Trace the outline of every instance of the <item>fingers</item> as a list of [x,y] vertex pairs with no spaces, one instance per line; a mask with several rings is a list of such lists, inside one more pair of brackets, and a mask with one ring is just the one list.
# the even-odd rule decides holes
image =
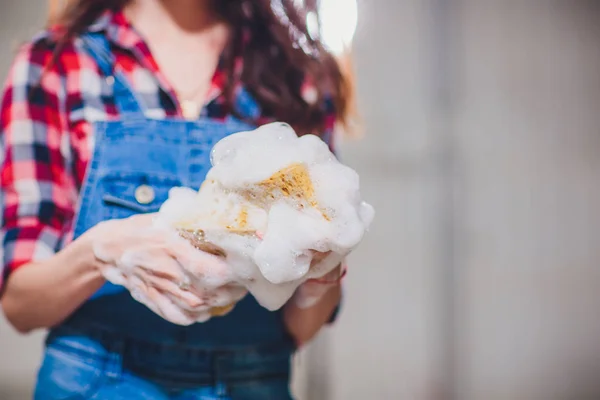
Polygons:
[[[335,267],[339,266],[342,262],[345,256],[332,252],[328,252],[322,259],[316,262],[313,260],[308,277],[313,278],[324,279],[330,277],[327,275],[331,274],[332,279],[337,279],[339,276],[339,272],[335,272],[339,269]],[[337,274],[337,276],[332,276]]]
[[169,297],[157,289],[146,285],[140,280],[134,280],[134,287],[131,291],[133,298],[145,305],[152,311],[166,320],[177,325],[187,326],[192,324],[203,318],[203,315],[208,314],[207,311],[197,312],[189,312],[175,305],[169,298]]
[[176,284],[173,282],[147,273],[140,269],[136,269],[136,273],[145,281],[146,285],[155,289],[168,296],[174,304],[185,310],[193,312],[204,311],[209,308],[206,299],[202,297],[202,294],[198,294],[191,291],[183,290]]
[[181,288],[180,284],[190,282],[189,278],[177,262],[167,255],[164,249],[157,247],[140,246],[126,251],[118,261],[119,268],[106,268],[105,277],[111,282],[125,286],[128,279],[143,283],[146,287],[155,289],[164,293],[170,293],[178,306],[186,310],[193,311],[203,310],[207,308],[205,301],[195,293]]
[[176,260],[183,270],[196,278],[197,283],[206,288],[214,288],[222,286],[235,280],[235,276],[231,267],[223,258],[197,249],[185,240],[181,238],[177,238],[177,240],[173,240],[172,245],[165,249],[169,256]]
[[321,252],[313,251],[313,259],[312,261],[313,265],[314,265],[322,261],[328,257],[331,253],[331,251],[325,252]]
[[[309,279],[299,286],[296,291],[293,298],[296,305],[300,308],[310,308],[319,302],[327,293],[331,289],[332,285],[312,281]],[[329,272],[320,275],[320,279],[327,281],[334,281],[339,278],[342,273],[342,270],[337,259],[336,260],[338,267],[333,266],[333,269],[329,269]],[[332,253],[323,261],[321,261],[321,265],[328,262],[332,264],[330,259],[335,258],[336,254]]]
[[153,312],[163,318],[179,325],[188,325],[188,321],[179,313],[175,310],[171,313],[169,304],[163,299],[161,299],[159,293],[154,289],[150,288],[140,279],[134,276],[130,281],[130,294],[134,299],[147,307]]
[[206,322],[214,315],[224,315],[230,311],[233,307],[216,314],[213,313],[213,308],[205,306],[195,311],[191,311],[178,306],[169,292],[163,292],[156,288],[147,286],[138,280],[136,290],[131,291],[132,295],[136,300],[145,305],[152,311],[166,320],[177,325],[187,326],[196,323]]
[[130,270],[130,274],[140,279],[148,286],[156,289],[163,293],[168,293],[174,302],[180,307],[189,311],[199,311],[207,309],[206,301],[203,297],[203,292],[195,290],[190,284],[191,280],[176,261],[171,258],[159,253],[152,257],[152,252],[142,253],[133,252],[128,254],[128,262],[135,263]]
[[155,246],[143,244],[136,247],[132,247],[128,250],[124,252],[118,262],[123,270],[133,270],[134,268],[143,269],[156,276],[175,282],[183,282],[188,279],[186,274],[179,263],[170,256],[168,250],[163,246]]
[[[247,291],[243,286],[232,283],[220,286],[213,286],[209,285],[199,286],[185,274],[178,275],[178,280],[173,280],[171,276],[166,276],[163,274],[156,274],[154,268],[148,268],[145,266],[133,266],[130,270],[130,274],[142,281],[149,287],[154,288],[162,293],[168,294],[168,297],[179,307],[191,312],[196,312],[205,311],[212,307],[222,307],[238,301],[246,295]],[[163,262],[167,265],[172,264],[164,269],[173,269],[178,267],[175,261],[163,257]],[[188,281],[192,283],[188,288],[182,288],[180,283]]]
[[324,285],[306,283],[299,287],[294,296],[294,301],[296,305],[300,308],[309,308],[313,306],[319,302],[328,291],[331,287]]
[[187,326],[195,322],[182,308],[178,307],[167,297],[154,288],[149,288],[150,298],[151,302],[154,303],[159,310],[158,314],[168,321],[178,325]]
[[127,278],[120,269],[115,266],[107,264],[101,268],[101,272],[103,276],[107,281],[112,283],[116,285],[126,286]]
[[213,315],[223,315],[229,312],[235,303],[244,297],[247,292],[245,288],[236,284],[233,271],[223,258],[198,250],[171,230],[152,227],[152,215],[140,215],[121,220],[109,221],[98,231],[93,243],[93,250],[96,257],[105,263],[101,266],[103,275],[109,282],[126,287],[131,293],[132,297],[166,320],[179,325],[187,325],[208,320]]

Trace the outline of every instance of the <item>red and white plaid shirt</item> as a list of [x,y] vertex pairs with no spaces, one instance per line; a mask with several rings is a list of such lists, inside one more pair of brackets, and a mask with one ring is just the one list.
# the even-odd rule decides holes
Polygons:
[[[77,39],[70,41],[60,54],[56,62],[51,64],[56,45],[56,35],[47,30],[20,50],[11,68],[2,97],[0,112],[0,238],[1,245],[0,288],[3,280],[18,267],[30,262],[49,258],[70,240],[77,201],[94,143],[91,122],[119,118],[111,93],[102,93],[102,75],[96,63],[88,54]],[[104,14],[89,30],[103,32],[109,40],[117,62],[143,103],[148,116],[155,118],[183,116],[173,90],[159,69],[146,44],[140,36],[130,25],[122,12]],[[227,117],[222,92],[227,75],[218,68],[213,78],[207,104],[201,113],[208,118],[221,119]],[[326,117],[327,130],[332,131],[335,117],[332,109]],[[268,116],[262,116],[259,124],[271,121]]]

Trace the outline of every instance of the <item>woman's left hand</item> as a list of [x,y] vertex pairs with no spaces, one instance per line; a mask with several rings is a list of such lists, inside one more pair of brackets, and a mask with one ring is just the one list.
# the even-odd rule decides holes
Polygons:
[[[341,264],[340,264],[322,277],[308,280],[299,286],[292,299],[299,308],[310,308],[320,301],[331,288],[339,285],[341,279],[345,273],[345,271]],[[324,260],[331,253],[316,253],[312,261],[313,266]]]
[[[341,293],[340,282],[345,272],[344,262],[343,264],[335,268],[320,278],[316,279],[309,279],[299,286],[293,296],[284,309],[284,322],[289,333],[298,347],[310,341],[330,319],[341,298]],[[316,256],[312,263],[316,264],[323,260],[328,254],[321,254]]]
[[[322,276],[318,278],[309,279],[300,285],[292,297],[291,302],[299,308],[304,309],[312,307],[316,304],[328,293],[331,288],[339,285],[341,278],[346,274],[345,267],[340,264]],[[326,260],[333,254],[330,252],[319,252],[313,250],[313,256],[310,269],[315,270],[315,268],[322,269],[329,269],[331,264],[332,259]],[[261,241],[264,236],[263,232],[257,231],[256,235]],[[333,262],[337,262],[334,258]]]

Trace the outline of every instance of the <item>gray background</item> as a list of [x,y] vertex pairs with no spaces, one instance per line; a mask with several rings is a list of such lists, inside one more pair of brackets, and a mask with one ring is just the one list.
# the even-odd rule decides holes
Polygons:
[[[343,314],[337,326],[326,331],[295,363],[299,372],[295,386],[300,398],[347,400],[373,399],[556,400],[600,398],[600,266],[600,62],[600,4],[593,0],[359,0],[359,23],[354,50],[361,110],[367,126],[365,138],[341,144],[342,159],[360,172],[364,196],[378,211],[371,233],[352,258]],[[41,333],[19,338],[6,323],[0,321],[0,399],[28,399],[41,347]],[[0,73],[4,75],[16,43],[27,40],[44,21],[45,1],[0,1]]]

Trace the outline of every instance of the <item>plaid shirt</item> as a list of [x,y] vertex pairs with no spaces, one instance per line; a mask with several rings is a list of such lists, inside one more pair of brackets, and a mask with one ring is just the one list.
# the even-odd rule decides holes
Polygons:
[[[0,266],[0,287],[10,272],[29,262],[47,259],[70,241],[79,193],[93,148],[92,121],[119,118],[118,112],[110,93],[104,93],[103,77],[95,61],[87,54],[79,40],[71,40],[63,50],[55,63],[50,64],[56,45],[56,35],[47,30],[21,49],[12,65],[4,91],[0,111],[0,233],[2,266]],[[109,40],[118,65],[125,74],[144,105],[148,117],[157,118],[183,116],[173,90],[159,69],[146,44],[129,24],[122,12],[104,14],[89,30],[104,33]],[[222,92],[226,76],[218,67],[213,78],[206,105],[202,111],[203,116],[216,119],[226,118]],[[335,118],[332,111],[327,117],[327,130],[332,131]],[[258,122],[264,123],[270,120],[264,115]],[[310,96],[310,85],[305,85],[306,95]]]

